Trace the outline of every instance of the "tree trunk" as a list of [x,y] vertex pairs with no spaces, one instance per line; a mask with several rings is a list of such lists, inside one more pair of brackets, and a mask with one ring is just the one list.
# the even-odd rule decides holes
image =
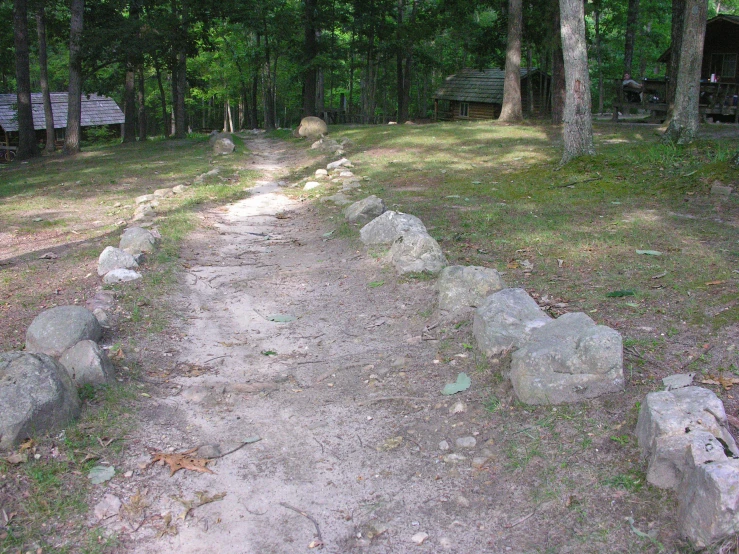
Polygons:
[[161,70],[159,63],[157,59],[154,60],[157,82],[160,94],[160,99],[162,114],[163,136],[168,138],[169,134],[168,116],[166,96],[162,81]]
[[499,121],[510,122],[517,122],[523,119],[522,110],[520,72],[522,28],[522,0],[509,0],[508,7],[508,32],[503,100]]
[[135,102],[135,75],[133,63],[129,59],[126,64],[125,80],[124,87],[124,113],[123,136],[122,140],[124,143],[131,142],[135,142],[136,138],[136,123],[135,119],[136,115]]
[[17,113],[19,133],[19,144],[16,154],[16,159],[22,160],[41,155],[36,140],[32,112],[29,60],[28,17],[26,0],[14,0],[14,30],[15,58],[17,89]]
[[251,129],[258,128],[258,92],[259,76],[257,71],[255,70],[252,81],[251,92],[251,99],[249,117],[249,126]]
[[312,116],[316,115],[316,109],[317,81],[316,68],[314,64],[318,51],[318,47],[316,23],[317,9],[318,0],[304,0],[305,5],[304,20],[304,44],[305,52],[303,86],[303,116]]
[[147,138],[147,123],[145,99],[145,77],[143,64],[139,64],[137,68],[138,78],[138,92],[137,96],[138,102],[138,113],[139,135],[139,141],[145,141]]
[[48,70],[47,55],[46,32],[45,7],[43,1],[38,9],[36,15],[38,42],[39,56],[40,82],[43,100],[46,130],[46,138],[45,153],[53,153],[55,149],[55,127],[53,117],[53,113],[48,82]]
[[672,13],[671,34],[670,61],[668,71],[668,77],[666,91],[666,101],[668,105],[667,120],[671,119],[674,108],[676,86],[682,46],[685,5],[685,0],[672,0]]
[[562,45],[559,0],[552,0],[553,8],[552,62],[551,97],[551,108],[552,124],[557,125],[562,124],[564,119],[565,99],[565,72]]
[[564,153],[560,163],[564,164],[579,156],[595,154],[590,104],[591,100],[589,75],[585,35],[584,4],[582,0],[560,0],[561,29],[565,71],[566,93],[564,116]]
[[175,138],[180,139],[187,137],[185,102],[185,98],[187,86],[186,73],[186,53],[185,48],[183,45],[177,53],[177,66],[176,77],[174,74],[172,79],[176,78],[177,99],[174,103],[174,108]]
[[531,75],[532,67],[532,50],[530,46],[527,49],[527,105],[528,103],[527,112],[530,118],[532,117],[534,112],[533,79]]
[[322,68],[318,68],[316,71],[316,114],[322,117],[325,110],[325,98],[324,77],[324,73]]
[[604,88],[602,62],[602,45],[600,27],[600,14],[601,6],[600,1],[596,2],[594,7],[595,11],[594,15],[595,21],[596,58],[597,66],[598,88],[598,113],[602,114],[604,109]]
[[74,154],[80,152],[81,126],[81,103],[82,85],[81,54],[81,38],[83,27],[85,0],[72,0],[71,9],[69,54],[69,76],[67,122],[64,150],[64,154]]
[[629,0],[628,6],[626,26],[625,39],[624,62],[624,73],[632,73],[632,68],[633,58],[639,10],[639,0]]
[[696,136],[699,126],[699,103],[701,66],[707,14],[707,0],[686,0],[685,4],[683,34],[675,95],[674,108],[672,118],[662,138],[663,142],[682,144],[690,144]]

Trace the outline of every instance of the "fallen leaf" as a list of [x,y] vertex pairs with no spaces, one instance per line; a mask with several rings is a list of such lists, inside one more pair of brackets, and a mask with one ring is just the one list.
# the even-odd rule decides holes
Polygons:
[[294,321],[298,318],[296,316],[288,314],[275,314],[267,317],[267,320],[273,322],[285,323]]
[[197,458],[191,455],[197,448],[192,449],[181,453],[172,453],[156,452],[152,454],[152,458],[149,463],[150,465],[159,462],[166,463],[170,468],[170,476],[174,475],[178,470],[184,469],[204,473],[208,473],[215,474],[206,466],[211,460],[203,458]]
[[721,280],[715,280],[717,281],[713,281],[707,282],[704,284],[707,286],[720,285],[725,283],[725,281]]
[[457,379],[455,383],[447,384],[442,391],[442,395],[451,395],[468,389],[471,385],[471,379],[463,372],[458,374]]
[[377,451],[389,451],[399,447],[403,441],[403,436],[397,436],[395,437],[389,438],[384,441],[383,444],[377,447]]
[[27,450],[33,450],[36,445],[36,444],[33,439],[27,439],[27,440],[23,442],[20,446],[19,451],[23,452]]
[[27,462],[28,456],[24,453],[14,453],[3,459],[9,463],[13,465],[17,465],[18,464]]
[[321,548],[325,545],[322,541],[315,539],[309,543],[308,548],[312,549],[317,548]]
[[272,350],[265,350],[261,351],[261,354],[265,356],[276,356],[277,354],[277,352]]
[[655,256],[661,256],[662,252],[654,250],[636,250],[636,254]]

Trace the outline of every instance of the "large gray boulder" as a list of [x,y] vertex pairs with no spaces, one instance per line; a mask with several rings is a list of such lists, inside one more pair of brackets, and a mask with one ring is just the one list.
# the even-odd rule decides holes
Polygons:
[[65,369],[52,358],[44,354],[35,354],[16,352],[0,354],[0,451],[10,450],[26,438],[32,435],[59,428],[80,415],[80,401],[75,387]]
[[497,270],[478,266],[457,266],[445,267],[441,272],[438,279],[439,299],[439,309],[453,313],[460,313],[481,305],[488,296],[505,288],[505,284]]
[[[713,436],[733,455],[739,454],[736,443],[729,432],[723,402],[711,391],[701,387],[686,387],[679,389],[649,393],[641,404],[636,430],[638,442],[643,457],[650,461],[646,477],[650,483],[661,488],[677,488],[699,462],[722,460],[721,451],[717,451],[713,442],[704,433]],[[697,455],[701,448],[707,454]]]
[[360,237],[362,242],[366,245],[372,245],[391,244],[401,236],[405,234],[414,233],[427,233],[426,228],[420,219],[412,215],[391,211],[386,211],[369,222],[360,231]]
[[118,248],[134,256],[143,253],[150,253],[154,251],[157,241],[157,239],[152,232],[141,227],[129,227],[122,234]]
[[233,153],[235,149],[235,145],[231,138],[218,138],[213,145],[212,149],[214,155],[227,155]]
[[523,289],[504,289],[487,297],[474,313],[473,332],[479,349],[490,357],[497,356],[512,349],[518,348],[527,342],[533,330],[543,326],[552,320]]
[[385,210],[385,206],[383,201],[374,195],[371,195],[359,201],[355,202],[346,208],[344,212],[346,220],[350,223],[365,223],[381,215]]
[[132,254],[119,248],[108,246],[101,253],[98,260],[98,275],[102,276],[115,269],[128,269],[137,268],[138,264]]
[[221,139],[226,138],[230,140],[231,138],[231,133],[225,132],[219,132],[214,130],[210,132],[209,139],[209,146],[212,147],[214,146],[217,140]]
[[437,241],[426,232],[406,233],[398,238],[391,246],[388,256],[398,274],[417,273],[426,273],[437,274],[447,265],[447,261]]
[[320,118],[313,116],[307,116],[302,119],[298,128],[298,135],[301,137],[305,137],[313,139],[316,139],[328,134],[328,128],[326,123]]
[[739,459],[728,459],[700,465],[693,470],[680,488],[678,518],[680,533],[691,542],[696,549],[702,549],[727,538],[739,531]]
[[26,333],[26,351],[32,353],[42,353],[54,357],[58,357],[66,350],[82,340],[99,340],[102,335],[102,329],[94,314],[85,308],[78,306],[60,306],[43,311],[33,320]]
[[114,379],[114,369],[110,360],[103,350],[94,341],[84,340],[65,351],[59,359],[60,364],[65,368],[78,387],[87,384],[95,386],[105,385]]
[[596,325],[592,319],[583,313],[569,313],[532,330],[529,341],[512,354],[510,377],[515,392],[519,399],[528,404],[554,404],[573,403],[611,393],[619,392],[624,389],[622,344],[621,334],[606,326]]

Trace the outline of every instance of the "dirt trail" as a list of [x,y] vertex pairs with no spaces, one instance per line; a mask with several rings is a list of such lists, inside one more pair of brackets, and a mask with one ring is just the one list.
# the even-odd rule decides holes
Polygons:
[[[450,415],[450,407],[459,400],[470,401],[472,392],[449,399],[440,395],[440,389],[461,371],[475,372],[454,328],[446,330],[448,340],[459,343],[459,355],[436,363],[439,342],[420,339],[424,326],[432,322],[435,297],[433,281],[399,282],[391,271],[346,240],[327,237],[334,222],[317,216],[313,207],[286,198],[274,182],[285,174],[291,161],[282,144],[262,138],[248,138],[248,145],[265,179],[249,198],[210,212],[218,219],[213,228],[194,235],[184,249],[183,261],[191,266],[174,300],[187,314],[181,341],[161,350],[173,352],[181,372],[153,400],[136,443],[150,448],[183,450],[194,446],[216,444],[226,453],[257,434],[261,439],[211,463],[213,474],[178,471],[172,478],[162,466],[136,471],[127,494],[141,487],[149,502],[148,514],[171,514],[177,534],[166,533],[165,520],[156,515],[126,540],[125,551],[144,553],[306,553],[320,530],[325,552],[489,552],[522,551],[547,542],[531,530],[536,518],[509,528],[532,511],[532,504],[495,478],[492,460],[479,470],[471,462],[493,443],[494,431],[485,412],[472,406],[466,413]],[[226,492],[225,498],[192,509],[183,521],[184,501],[196,499],[196,491],[205,491],[208,496]],[[458,463],[444,463],[438,442],[446,439],[462,457]],[[475,436],[475,448],[456,448],[455,439]],[[274,314],[297,317],[291,322],[269,321]],[[418,533],[429,534],[421,548],[411,540]]]

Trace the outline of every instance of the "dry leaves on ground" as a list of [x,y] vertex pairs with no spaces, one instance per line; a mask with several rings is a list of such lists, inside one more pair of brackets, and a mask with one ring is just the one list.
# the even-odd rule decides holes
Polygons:
[[197,447],[181,453],[174,453],[156,452],[152,453],[152,458],[149,465],[159,462],[170,466],[170,476],[174,475],[178,470],[184,469],[198,472],[215,474],[206,466],[211,460],[203,458],[198,458],[190,455],[197,450]]

